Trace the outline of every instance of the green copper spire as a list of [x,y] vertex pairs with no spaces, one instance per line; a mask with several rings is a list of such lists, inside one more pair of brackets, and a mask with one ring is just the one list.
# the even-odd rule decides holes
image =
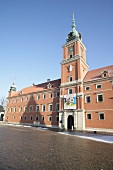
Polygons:
[[73,33],[76,29],[75,21],[74,17],[74,13],[73,11],[72,23],[72,31]]
[[68,35],[67,39],[65,40],[68,42],[75,39],[79,39],[77,38],[81,39],[81,34],[77,32],[79,31],[76,30],[75,18],[74,17],[74,13],[73,11],[72,18],[72,30]]

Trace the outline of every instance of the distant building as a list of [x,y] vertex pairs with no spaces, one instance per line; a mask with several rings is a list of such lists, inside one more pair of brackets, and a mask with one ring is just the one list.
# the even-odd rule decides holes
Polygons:
[[66,42],[63,46],[63,59],[61,63],[61,79],[56,80],[47,82],[23,89],[16,93],[16,88],[14,84],[10,89],[8,98],[7,99],[7,105],[5,115],[5,121],[16,123],[22,123],[37,124],[41,126],[46,126],[63,128],[68,129],[84,130],[97,131],[95,130],[104,131],[113,131],[113,65],[105,67],[90,71],[88,71],[88,65],[86,61],[86,49],[82,41],[82,37],[80,33],[76,29],[74,15],[73,13],[72,26],[72,31],[68,35]]
[[0,112],[0,121],[3,121],[4,116],[4,112]]

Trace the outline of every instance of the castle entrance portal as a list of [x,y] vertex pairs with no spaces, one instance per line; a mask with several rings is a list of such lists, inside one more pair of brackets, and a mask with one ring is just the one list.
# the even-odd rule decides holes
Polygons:
[[67,127],[68,129],[72,129],[72,125],[74,129],[74,117],[71,115],[69,115],[68,118],[67,124],[68,122]]

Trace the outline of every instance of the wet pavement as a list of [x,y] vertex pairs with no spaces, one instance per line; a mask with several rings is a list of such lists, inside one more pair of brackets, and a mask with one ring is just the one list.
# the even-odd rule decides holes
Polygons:
[[[111,136],[103,135],[83,133],[77,132],[78,133],[72,132],[58,132],[47,130],[47,128],[38,128],[32,127],[14,126],[0,125],[0,170],[19,170],[17,169],[26,170],[113,170],[113,144],[108,142],[113,140],[113,136]],[[88,138],[96,138],[103,142],[101,142],[87,139]],[[103,137],[107,139],[106,144],[102,141]]]

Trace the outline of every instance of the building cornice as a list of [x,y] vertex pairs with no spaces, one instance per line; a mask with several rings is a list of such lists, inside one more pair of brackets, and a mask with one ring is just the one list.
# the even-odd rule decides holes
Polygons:
[[79,38],[77,38],[75,39],[67,42],[61,47],[63,48],[68,46],[75,42],[79,41],[85,49],[86,50],[87,50],[83,43],[82,42]]
[[79,79],[75,81],[62,83],[60,86],[60,88],[65,87],[73,86],[79,84],[80,84],[84,81],[81,79]]
[[111,77],[105,78],[101,78],[96,80],[92,80],[85,82],[83,80],[83,85],[85,86],[91,84],[92,83],[96,83],[104,81],[109,81],[110,79],[112,83],[113,81],[113,76]]
[[33,92],[25,94],[19,94],[14,96],[8,97],[7,98],[7,99],[21,97],[31,95],[37,94],[40,93],[49,92],[53,92],[57,90],[60,90],[60,86],[57,86],[59,87],[55,87],[50,89],[45,89],[41,91]]
[[81,56],[78,54],[77,54],[71,58],[63,59],[61,63],[60,62],[61,65],[69,63],[75,61],[79,59],[81,59],[84,64],[88,67],[90,66],[83,60],[82,56]]

